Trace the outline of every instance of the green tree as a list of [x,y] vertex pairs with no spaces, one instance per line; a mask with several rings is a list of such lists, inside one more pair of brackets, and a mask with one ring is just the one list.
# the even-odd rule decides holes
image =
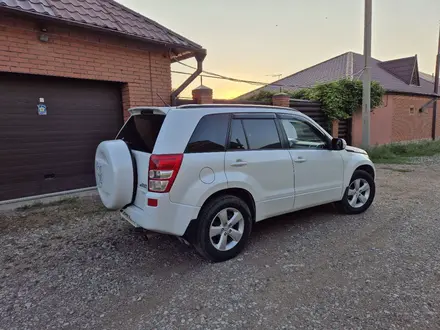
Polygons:
[[271,103],[272,99],[272,97],[275,93],[274,92],[261,90],[257,93],[247,98],[247,100],[254,101],[258,101]]
[[[323,110],[330,119],[342,120],[351,117],[353,113],[362,108],[362,82],[358,80],[342,79],[336,81],[318,84],[312,87],[298,90],[289,93],[292,98],[319,101],[322,105]],[[378,82],[373,81],[371,85],[371,108],[374,109],[381,105],[385,90]],[[269,100],[276,93],[265,91],[261,91],[249,98],[256,101],[263,100]]]

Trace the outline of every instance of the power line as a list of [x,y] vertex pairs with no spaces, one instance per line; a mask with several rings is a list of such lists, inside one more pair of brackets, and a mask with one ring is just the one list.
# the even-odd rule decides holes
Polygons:
[[[312,86],[292,85],[283,84],[275,83],[270,83],[258,81],[247,80],[238,78],[230,77],[207,71],[203,70],[202,72],[206,74],[201,76],[204,77],[216,79],[220,79],[241,83],[246,83],[254,85],[265,86],[285,87],[298,88],[309,88]],[[196,68],[187,64],[178,61],[175,63],[178,63],[191,69],[196,69]],[[171,72],[179,74],[191,75],[191,73],[184,72],[180,71],[176,71],[172,70]]]
[[[365,68],[362,68],[362,69],[352,75],[353,79],[355,80],[359,79],[362,74],[365,70]],[[359,77],[356,77],[357,76]]]
[[[225,80],[226,80],[234,82],[252,84],[250,85],[265,86],[283,87],[300,88],[309,88],[313,86],[288,85],[284,84],[271,83],[255,81],[246,80],[234,78],[218,76],[203,74],[199,75],[206,78]],[[173,70],[170,71],[173,73],[185,75],[191,75],[192,73],[185,72]]]
[[[226,80],[239,83],[245,83],[253,85],[262,86],[284,87],[295,88],[310,88],[314,86],[306,86],[294,84],[291,85],[289,84],[271,83],[256,81],[247,80],[238,78],[230,77],[211,72],[203,70],[202,72],[206,74],[199,75],[206,78]],[[353,79],[356,80],[359,78],[355,76],[361,75],[365,69],[364,68],[352,75]],[[179,61],[175,62],[189,68],[196,70],[196,68],[188,64]],[[185,72],[173,70],[171,72],[173,73],[187,75],[191,75],[192,73]]]
[[[179,61],[175,62],[179,64],[180,64],[191,69],[197,70],[196,69],[195,67]],[[213,73],[203,70],[204,73],[220,77],[225,78],[230,78],[228,77],[214,73]]]

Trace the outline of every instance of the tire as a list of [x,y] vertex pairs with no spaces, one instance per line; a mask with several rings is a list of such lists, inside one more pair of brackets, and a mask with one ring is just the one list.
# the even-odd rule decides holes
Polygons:
[[[356,170],[353,175],[341,201],[335,204],[340,212],[347,214],[359,214],[365,212],[371,205],[374,199],[376,190],[374,178],[368,173],[362,170]],[[356,191],[356,182],[360,183],[358,192],[367,199],[364,203],[360,196],[354,201],[353,199],[357,197],[356,194],[352,195],[353,191]],[[365,191],[361,191],[364,183],[368,183],[369,189],[369,193],[367,198]]]
[[[246,244],[252,230],[253,223],[250,211],[248,205],[238,197],[230,195],[224,195],[216,198],[204,205],[199,214],[197,221],[197,226],[192,241],[196,250],[201,256],[210,261],[217,262],[225,261],[235,257],[242,251]],[[237,219],[238,222],[232,225]],[[214,233],[216,235],[211,237]],[[231,221],[234,216],[234,220]]]

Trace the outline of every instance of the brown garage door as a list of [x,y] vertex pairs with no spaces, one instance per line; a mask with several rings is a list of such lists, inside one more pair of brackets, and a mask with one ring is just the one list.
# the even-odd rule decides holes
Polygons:
[[[100,141],[114,138],[122,124],[121,88],[119,84],[93,81],[6,73],[0,73],[0,200],[5,200],[60,191],[95,186],[94,171],[94,156],[95,150]],[[47,115],[39,115],[37,107],[40,103],[46,106]]]

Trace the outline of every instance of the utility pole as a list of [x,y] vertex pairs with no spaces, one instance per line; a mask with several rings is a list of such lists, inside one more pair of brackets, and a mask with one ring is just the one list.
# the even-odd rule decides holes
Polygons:
[[362,147],[366,149],[369,147],[370,141],[370,123],[371,101],[371,69],[370,65],[371,61],[371,41],[372,19],[372,0],[365,0],[365,7],[364,30],[364,56],[365,64],[364,62],[363,81],[363,90],[362,113]]
[[[439,83],[439,77],[440,47],[440,30],[439,28],[439,33],[438,48],[436,58],[435,74],[434,83],[434,95],[435,93],[437,98]],[[435,140],[436,138],[436,130],[437,110],[437,99],[433,104],[433,108],[432,127],[432,139]]]

